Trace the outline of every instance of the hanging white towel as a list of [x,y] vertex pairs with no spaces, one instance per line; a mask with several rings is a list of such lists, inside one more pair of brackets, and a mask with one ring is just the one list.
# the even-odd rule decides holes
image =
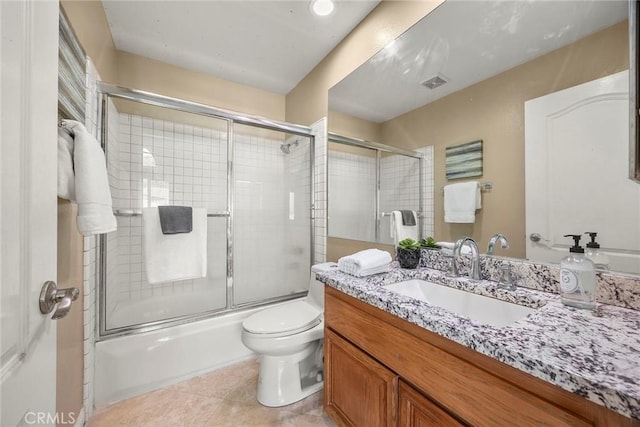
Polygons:
[[361,277],[389,271],[392,258],[389,252],[376,249],[367,249],[339,259],[338,264],[339,269],[344,272],[352,275]]
[[475,223],[475,211],[481,208],[481,199],[480,186],[477,181],[468,182],[448,185],[444,187],[444,210],[445,222],[450,223]]
[[416,213],[415,211],[411,211],[416,219],[415,225],[403,225],[402,214],[400,210],[396,210],[391,212],[391,237],[395,246],[400,241],[405,239],[410,238],[416,241],[420,240],[419,239],[418,234],[418,223]]
[[68,132],[65,127],[59,125],[58,130],[58,176],[57,180],[58,188],[58,197],[75,202],[76,198],[75,191],[75,178],[73,161],[74,142],[69,130]]
[[86,129],[81,123],[71,120],[64,120],[63,125],[73,138],[73,166],[75,177],[75,200],[78,205],[77,226],[81,234],[89,235],[106,233],[117,230],[117,223],[113,213],[112,202],[106,168],[104,152],[97,141]]
[[150,284],[207,277],[207,209],[197,208],[192,209],[192,229],[191,233],[169,234],[162,234],[158,207],[142,209],[143,229],[143,238],[147,279]]

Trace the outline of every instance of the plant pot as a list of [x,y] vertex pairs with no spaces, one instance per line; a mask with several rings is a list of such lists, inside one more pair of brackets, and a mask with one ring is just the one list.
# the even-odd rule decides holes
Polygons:
[[397,255],[397,259],[399,263],[401,268],[411,269],[415,269],[418,265],[420,260],[420,249],[408,249],[397,247],[396,250]]

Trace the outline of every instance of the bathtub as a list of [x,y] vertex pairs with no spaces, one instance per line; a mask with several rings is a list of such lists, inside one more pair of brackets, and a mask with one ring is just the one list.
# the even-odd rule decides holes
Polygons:
[[112,403],[150,391],[250,358],[255,355],[241,343],[242,321],[255,312],[265,308],[261,307],[227,314],[186,324],[133,335],[119,337],[97,342],[95,346],[94,406],[100,408]]

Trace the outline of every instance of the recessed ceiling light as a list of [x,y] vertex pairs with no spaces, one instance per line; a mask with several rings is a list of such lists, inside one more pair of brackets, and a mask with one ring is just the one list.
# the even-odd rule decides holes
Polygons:
[[319,16],[326,16],[332,13],[334,9],[334,4],[333,0],[311,0],[310,7],[313,13]]

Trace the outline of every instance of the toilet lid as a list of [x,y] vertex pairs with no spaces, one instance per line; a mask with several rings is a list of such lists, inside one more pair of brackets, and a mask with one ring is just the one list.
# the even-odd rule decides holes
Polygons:
[[309,329],[320,323],[322,312],[302,300],[296,302],[285,304],[275,307],[264,309],[248,317],[243,323],[244,329],[249,332],[259,334],[271,334],[287,332],[297,333]]

